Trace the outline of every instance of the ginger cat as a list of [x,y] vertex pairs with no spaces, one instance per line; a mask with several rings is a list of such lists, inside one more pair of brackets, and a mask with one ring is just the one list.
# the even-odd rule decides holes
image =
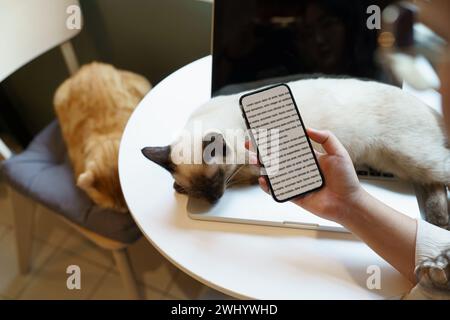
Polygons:
[[143,77],[134,73],[116,69],[111,65],[95,62],[84,66],[73,76],[63,82],[57,90],[54,97],[54,105],[59,121],[70,159],[73,166],[76,183],[99,206],[125,212],[127,208],[120,186],[118,174],[118,152],[121,137],[128,119],[136,106],[151,87],[150,83]]

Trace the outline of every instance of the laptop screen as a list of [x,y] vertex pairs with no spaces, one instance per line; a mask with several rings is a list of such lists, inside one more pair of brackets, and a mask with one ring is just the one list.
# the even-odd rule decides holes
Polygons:
[[284,82],[296,79],[316,77],[320,75],[345,76],[374,79],[385,82],[391,82],[376,63],[375,57],[378,30],[367,28],[367,20],[370,15],[366,12],[369,5],[377,4],[382,9],[391,1],[386,0],[247,0],[215,0],[214,5],[212,95],[228,94],[275,82]]

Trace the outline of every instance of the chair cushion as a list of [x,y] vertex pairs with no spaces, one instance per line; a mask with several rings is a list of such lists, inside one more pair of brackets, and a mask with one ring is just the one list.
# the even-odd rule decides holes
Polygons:
[[78,225],[108,238],[125,243],[131,243],[137,240],[141,234],[130,214],[122,213],[111,209],[107,209],[96,206],[87,196],[84,192],[75,185],[73,173],[58,122],[55,120],[36,136],[25,151],[12,157],[1,164],[1,170],[12,187],[23,194],[53,210]]

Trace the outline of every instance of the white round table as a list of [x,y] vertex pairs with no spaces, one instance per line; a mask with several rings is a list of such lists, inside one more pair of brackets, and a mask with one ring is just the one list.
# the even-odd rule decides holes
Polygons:
[[[187,196],[175,194],[172,186],[173,180],[169,173],[144,158],[140,150],[145,146],[168,145],[176,135],[177,130],[181,130],[192,111],[210,98],[211,78],[211,57],[208,56],[183,67],[166,78],[148,93],[131,116],[122,139],[119,157],[119,170],[121,185],[130,211],[146,238],[169,260],[179,268],[202,283],[233,297],[259,299],[381,299],[399,296],[410,288],[409,283],[395,270],[363,243],[350,234],[318,231],[191,220],[186,211]],[[371,265],[380,270],[381,289],[369,289],[366,283],[372,271]]]

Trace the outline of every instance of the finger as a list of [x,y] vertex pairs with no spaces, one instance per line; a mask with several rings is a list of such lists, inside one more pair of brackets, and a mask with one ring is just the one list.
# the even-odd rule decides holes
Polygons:
[[317,130],[309,128],[308,127],[307,132],[308,136],[314,141],[322,145],[327,154],[334,155],[341,155],[343,156],[348,154],[346,150],[334,134],[329,131]]
[[251,151],[252,147],[251,142],[250,140],[246,140],[245,143],[245,148],[250,151]]
[[264,191],[268,194],[270,194],[269,187],[265,178],[263,177],[259,177],[258,180],[258,182],[260,186],[263,190]]
[[245,143],[245,148],[248,150],[249,164],[255,165],[259,165],[259,160],[256,154],[252,149],[252,145],[250,140],[246,140]]
[[259,161],[257,156],[255,152],[249,151],[249,164],[255,165],[259,165]]
[[253,152],[255,151],[253,147],[253,144],[251,140],[246,140],[245,143],[245,148],[250,151],[254,151]]
[[321,156],[325,155],[325,154],[319,151],[315,150],[314,151],[314,152],[317,158],[319,159]]

